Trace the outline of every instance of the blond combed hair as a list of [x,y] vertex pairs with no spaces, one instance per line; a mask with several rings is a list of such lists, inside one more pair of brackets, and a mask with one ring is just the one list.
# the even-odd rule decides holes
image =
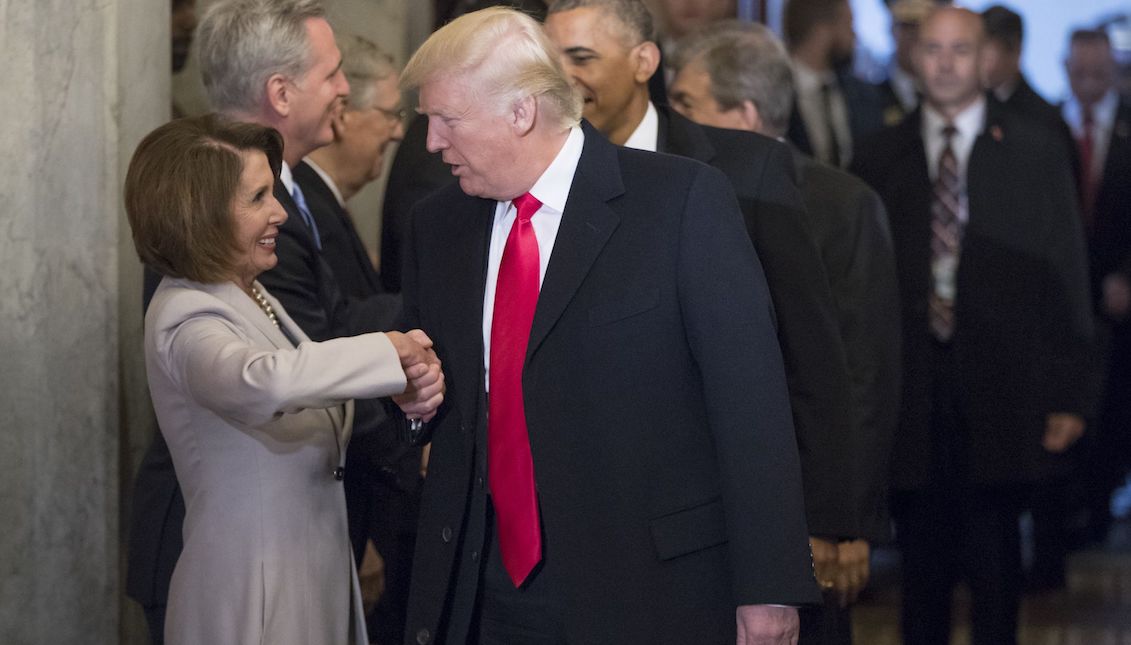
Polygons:
[[503,7],[493,7],[463,15],[432,34],[420,47],[405,66],[400,82],[403,92],[414,90],[432,81],[444,78],[463,78],[480,97],[497,101],[499,107],[508,107],[515,101],[530,95],[543,100],[562,127],[572,127],[581,120],[582,98],[576,93],[562,69],[555,47],[534,19],[520,11]]

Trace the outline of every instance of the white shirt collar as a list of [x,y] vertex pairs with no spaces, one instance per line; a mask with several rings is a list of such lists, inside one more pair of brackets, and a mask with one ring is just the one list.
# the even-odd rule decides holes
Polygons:
[[528,192],[545,206],[559,213],[563,212],[582,151],[584,143],[584,137],[580,128],[575,126],[571,128],[567,139],[554,159]]
[[329,174],[316,163],[310,156],[304,158],[304,162],[308,164],[330,189],[340,206],[344,209],[346,206],[345,201],[336,184]]
[[659,123],[657,110],[651,101],[649,101],[645,114],[632,134],[625,143],[623,147],[656,152],[658,147],[658,133]]
[[[1119,96],[1114,88],[1106,93],[1103,98],[1094,105],[1092,114],[1094,123],[1102,129],[1108,128],[1114,121],[1119,102]],[[1065,103],[1063,109],[1064,118],[1072,128],[1075,134],[1079,137],[1083,126],[1083,109],[1077,98],[1073,95]]]
[[286,189],[288,195],[293,195],[294,189],[294,180],[292,171],[287,162],[283,161],[281,165],[280,175],[280,179]]
[[822,72],[818,72],[804,63],[796,59],[790,59],[798,94],[807,94],[818,93],[824,85],[836,82],[836,75],[830,71]]
[[[957,130],[956,137],[964,141],[973,142],[984,128],[986,112],[986,100],[984,96],[980,96],[975,102],[966,108],[955,117],[952,124]],[[923,122],[924,134],[930,136],[939,136],[944,128],[949,122],[937,111],[930,104],[925,102],[923,108]]]

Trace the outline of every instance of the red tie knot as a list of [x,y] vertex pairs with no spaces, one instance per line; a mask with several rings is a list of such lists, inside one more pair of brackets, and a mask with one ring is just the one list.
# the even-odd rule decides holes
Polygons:
[[514,199],[513,202],[516,208],[518,220],[529,221],[532,217],[542,205],[540,201],[528,192]]

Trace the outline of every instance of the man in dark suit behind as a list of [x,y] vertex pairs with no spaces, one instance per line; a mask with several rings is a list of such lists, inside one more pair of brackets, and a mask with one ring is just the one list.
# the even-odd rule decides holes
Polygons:
[[1079,439],[1094,396],[1089,360],[1093,325],[1086,295],[1086,264],[1070,169],[1064,152],[1042,125],[1006,109],[982,93],[978,74],[984,37],[979,14],[947,6],[933,11],[922,24],[915,56],[925,91],[923,107],[901,124],[878,135],[861,149],[854,168],[883,197],[891,219],[903,313],[903,401],[893,460],[893,512],[903,559],[902,631],[907,644],[949,642],[951,593],[961,573],[971,588],[972,643],[999,645],[1015,644],[1020,590],[1019,512],[1034,483],[1048,475],[1058,455]]
[[640,0],[566,0],[551,3],[545,30],[559,48],[564,69],[585,98],[584,117],[615,144],[693,158],[722,170],[737,193],[750,237],[761,260],[775,308],[804,477],[809,526],[815,536],[853,535],[854,515],[842,500],[846,479],[842,456],[847,449],[850,431],[848,378],[843,345],[839,336],[827,276],[817,248],[805,223],[788,147],[761,135],[699,126],[669,108],[650,103],[647,82],[658,62],[655,43],[650,40],[652,18]]
[[882,99],[876,87],[852,76],[851,63],[855,45],[852,8],[849,0],[787,0],[782,18],[785,38],[793,61],[796,95],[796,107],[787,137],[803,151],[821,161],[840,167],[847,166],[851,159],[854,147],[867,136],[884,127]]
[[720,172],[692,161],[615,147],[580,120],[581,106],[538,23],[516,11],[491,9],[463,16],[431,36],[405,67],[403,85],[420,88],[420,111],[429,117],[428,148],[441,153],[460,182],[423,201],[412,218],[404,283],[406,323],[428,327],[445,367],[449,404],[419,440],[432,439],[410,603],[410,636],[417,643],[736,643],[750,643],[789,643],[796,631],[796,611],[788,606],[816,600],[787,393],[767,289],[733,194]]
[[[851,620],[847,608],[868,580],[870,545],[888,538],[887,489],[889,456],[897,418],[899,391],[899,301],[887,216],[879,196],[856,177],[793,150],[809,230],[813,232],[830,282],[839,331],[846,350],[852,397],[851,422],[848,450],[838,455],[824,455],[849,465],[849,474],[838,482],[840,504],[855,510],[854,524],[842,526],[837,534],[811,538],[818,579],[835,582],[826,592],[826,606],[802,609],[800,643],[842,644],[851,642]],[[717,24],[682,41],[670,59],[675,66],[671,102],[674,108],[698,123],[782,137],[788,126],[792,103],[792,77],[787,54],[779,41],[762,25],[732,21]],[[840,464],[807,466],[805,452],[801,454],[804,473],[841,472]],[[820,506],[810,507],[810,526],[823,524]]]
[[[323,256],[346,297],[384,300],[383,319],[371,321],[376,328],[392,328],[400,309],[400,295],[386,293],[345,203],[370,182],[381,176],[386,148],[404,135],[399,78],[391,57],[369,41],[355,35],[338,35],[336,39],[342,54],[342,68],[351,88],[344,109],[333,119],[334,141],[312,152],[294,168],[295,181],[301,187],[318,228]],[[366,617],[370,638],[382,644],[402,641],[418,508],[421,460],[421,449],[399,445],[392,433],[384,432],[372,424],[358,424],[349,445],[344,483],[350,534],[356,562],[360,568],[370,539],[384,563],[383,587],[377,604]]]
[[1059,110],[1036,92],[1021,71],[1020,64],[1024,35],[1024,24],[1020,15],[1002,5],[994,5],[983,11],[982,16],[986,37],[981,74],[984,88],[992,93],[996,99],[1008,107],[1046,125],[1054,135],[1060,137],[1073,165],[1074,172],[1078,171],[1079,161],[1070,131]]
[[1072,34],[1065,64],[1072,95],[1063,107],[1063,115],[1070,126],[1080,158],[1080,180],[1084,220],[1091,266],[1091,291],[1096,313],[1101,317],[1101,332],[1107,337],[1104,349],[1106,380],[1095,433],[1089,439],[1085,484],[1090,512],[1089,538],[1103,540],[1111,523],[1110,494],[1123,481],[1131,452],[1131,403],[1127,394],[1131,389],[1131,322],[1127,319],[1131,309],[1131,103],[1116,92],[1116,66],[1109,37],[1104,31],[1080,30]]

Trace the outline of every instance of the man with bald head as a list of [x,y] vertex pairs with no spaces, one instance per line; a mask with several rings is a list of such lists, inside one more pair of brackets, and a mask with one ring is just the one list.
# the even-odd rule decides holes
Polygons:
[[901,124],[881,133],[860,150],[854,169],[881,194],[890,215],[902,306],[904,375],[902,408],[893,461],[893,509],[903,561],[902,629],[905,643],[949,643],[951,593],[961,575],[970,584],[973,644],[1015,644],[1020,591],[1019,512],[1035,484],[1054,472],[1059,456],[1081,436],[1095,396],[1088,360],[1093,335],[1082,233],[1067,153],[1040,123],[1003,108],[982,93],[979,76],[984,36],[979,14],[947,6],[935,10],[923,21],[913,58],[924,87],[924,103]]

